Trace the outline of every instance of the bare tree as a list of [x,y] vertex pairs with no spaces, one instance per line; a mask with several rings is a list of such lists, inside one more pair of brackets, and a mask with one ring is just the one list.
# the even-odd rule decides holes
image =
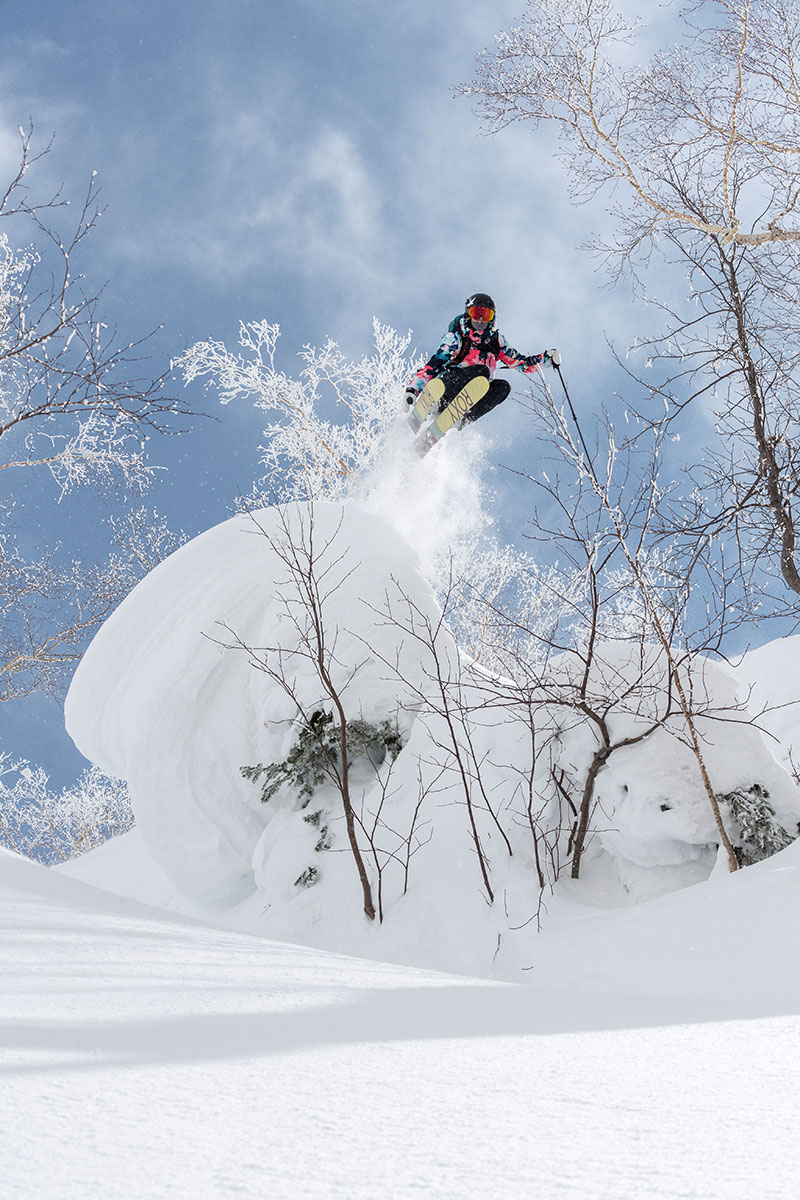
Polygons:
[[378,922],[382,924],[385,914],[384,884],[387,870],[392,864],[402,872],[402,885],[399,891],[404,896],[408,893],[412,858],[433,838],[432,821],[422,816],[426,803],[435,792],[438,780],[427,781],[419,765],[417,771],[416,799],[407,829],[398,829],[397,817],[390,812],[400,797],[401,785],[394,780],[394,761],[370,762],[371,772],[370,786],[358,789],[361,798],[355,802],[355,820],[363,835],[374,868],[376,912]]
[[64,555],[59,548],[43,549],[36,559],[26,559],[18,547],[16,525],[10,521],[0,532],[0,701],[20,700],[40,691],[58,697],[83,653],[87,641],[138,580],[184,541],[184,535],[173,533],[158,512],[141,507],[109,520],[112,536],[111,551],[105,563],[91,564]]
[[795,446],[800,428],[800,325],[800,188],[796,179],[800,146],[800,21],[795,0],[699,0],[684,11],[680,44],[632,66],[637,29],[604,0],[529,0],[520,26],[499,37],[496,48],[482,55],[476,81],[465,91],[478,97],[489,130],[497,131],[511,122],[552,123],[559,131],[570,186],[577,200],[587,200],[603,189],[613,194],[614,233],[598,246],[615,272],[629,270],[636,286],[651,301],[655,288],[648,270],[661,252],[690,283],[689,301],[662,304],[663,328],[640,343],[651,377],[641,378],[649,401],[638,406],[648,420],[672,421],[700,398],[714,405],[722,447],[713,449],[708,466],[693,468],[703,495],[683,513],[683,526],[699,535],[735,529],[741,550],[741,585],[750,587],[754,572],[774,571],[793,598],[800,595],[794,502],[800,483]]
[[[571,641],[566,658],[578,665],[569,667],[565,682],[549,661],[544,675],[564,693],[550,702],[567,703],[591,723],[597,742],[581,790],[572,850],[573,876],[577,878],[592,810],[592,798],[598,774],[614,751],[646,739],[657,730],[665,729],[687,745],[693,755],[731,871],[737,869],[737,861],[706,763],[701,728],[704,720],[751,721],[739,707],[723,713],[702,684],[703,663],[708,656],[720,654],[725,640],[746,618],[745,611],[728,600],[729,574],[712,541],[684,537],[682,530],[665,539],[673,488],[660,485],[663,429],[649,429],[650,447],[633,438],[620,450],[612,423],[606,418],[606,453],[600,466],[588,458],[579,426],[577,439],[548,387],[543,387],[533,408],[547,443],[570,473],[563,479],[555,471],[531,482],[546,494],[556,515],[557,528],[549,528],[538,513],[533,523],[538,533],[570,558],[574,574],[558,588],[560,620],[545,634],[547,651],[557,648],[564,661],[563,645]],[[624,668],[615,667],[608,643],[628,644]],[[613,732],[622,715],[624,735]],[[630,717],[635,718],[636,729],[630,733]]]
[[[346,709],[348,690],[361,665],[341,661],[337,654],[338,628],[330,624],[327,614],[328,601],[345,583],[353,568],[343,566],[347,549],[335,547],[338,530],[319,543],[312,506],[307,517],[297,507],[294,522],[288,510],[277,508],[281,531],[275,536],[262,526],[256,515],[251,515],[255,533],[263,537],[286,571],[285,577],[276,581],[285,620],[295,635],[280,645],[256,647],[246,644],[232,628],[223,626],[232,639],[223,645],[246,651],[253,666],[264,673],[291,701],[296,711],[295,721],[317,741],[326,765],[325,771],[340,797],[350,851],[358,874],[364,914],[372,921],[376,915],[373,887],[358,834],[358,816],[351,788],[351,758],[347,741],[350,715]],[[339,740],[335,753],[320,735],[320,723],[313,718],[325,710],[333,714]],[[310,667],[319,690],[311,705],[303,697],[299,680]]]
[[[454,643],[449,640],[446,624],[447,603],[435,616],[426,612],[395,582],[395,594],[386,596],[384,608],[376,614],[401,636],[419,644],[431,666],[419,679],[411,680],[404,676],[397,660],[383,659],[388,670],[404,683],[426,714],[438,718],[443,730],[442,740],[433,737],[432,744],[444,757],[432,763],[440,776],[449,769],[457,780],[468,818],[471,839],[487,900],[491,905],[495,898],[491,877],[491,865],[484,843],[485,837],[480,828],[482,817],[479,791],[483,791],[480,767],[475,772],[476,758],[467,720],[468,703],[464,694],[463,661]],[[487,808],[500,829],[510,853],[510,846],[493,810]]]
[[[450,632],[451,617],[459,623],[465,605],[484,627],[481,649],[496,668],[504,649],[501,628],[510,624],[506,609],[500,607],[494,585],[484,597],[467,580],[453,575],[438,614],[426,611],[394,580],[377,615],[401,641],[417,643],[424,668],[414,679],[404,672],[398,658],[382,658],[390,675],[402,682],[426,728],[425,769],[435,771],[450,804],[456,804],[466,815],[468,836],[477,866],[483,895],[489,905],[497,904],[512,858],[535,862],[535,875],[530,877],[535,895],[525,922],[541,914],[543,894],[554,886],[561,867],[562,808],[559,796],[541,795],[535,778],[540,760],[535,744],[542,704],[540,697],[534,702],[529,691],[482,665],[460,650]],[[517,752],[527,736],[531,755]]]
[[70,860],[98,846],[110,837],[132,828],[134,820],[126,785],[120,781],[111,779],[94,767],[86,768],[73,786],[57,791],[51,788],[49,778],[43,769],[0,752],[0,845],[48,865]]
[[[142,375],[147,338],[132,342],[121,340],[102,312],[103,288],[90,289],[80,267],[86,244],[102,213],[94,175],[76,213],[58,191],[38,202],[32,195],[28,180],[37,161],[49,152],[33,153],[32,130],[21,130],[20,167],[0,198],[0,566],[0,700],[16,699],[40,690],[57,691],[91,635],[142,572],[143,561],[158,543],[140,528],[136,538],[132,529],[103,565],[87,565],[59,546],[45,544],[38,554],[23,549],[26,481],[31,474],[54,482],[56,499],[86,484],[125,498],[145,491],[157,471],[146,455],[149,434],[174,428],[174,418],[191,410],[165,392],[165,375],[153,379]],[[173,549],[178,540],[162,535],[160,549]]]

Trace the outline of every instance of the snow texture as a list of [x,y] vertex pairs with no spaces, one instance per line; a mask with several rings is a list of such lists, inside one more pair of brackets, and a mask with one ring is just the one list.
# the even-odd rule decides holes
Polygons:
[[[516,807],[529,734],[515,710],[482,707],[488,677],[458,653],[408,543],[376,515],[323,504],[285,508],[232,519],[179,550],[144,579],[98,634],[76,675],[66,712],[73,737],[95,763],[129,782],[139,827],[53,871],[0,851],[3,1182],[16,1200],[38,1200],[58,1182],[59,1198],[130,1196],[212,1198],[502,1197],[565,1200],[784,1199],[795,1194],[800,1161],[794,1127],[800,1063],[800,842],[732,876],[716,853],[711,817],[679,729],[670,727],[614,753],[598,776],[596,827],[580,881],[562,880],[539,901]],[[325,597],[324,627],[349,717],[396,720],[405,744],[395,764],[356,771],[362,815],[380,792],[398,829],[419,800],[418,779],[432,778],[405,896],[398,863],[385,858],[385,924],[366,921],[331,788],[314,800],[332,826],[333,849],[319,854],[310,844],[319,832],[286,788],[264,806],[240,766],[284,757],[297,731],[288,692],[259,667],[279,656],[293,694],[306,709],[322,702],[319,678],[302,656],[302,604],[279,550],[288,525],[306,546],[311,525]],[[769,712],[755,729],[742,706],[794,701],[800,642],[791,638],[762,664],[750,658],[737,672],[701,662],[691,672],[705,756],[720,791],[760,782],[788,827],[798,814],[786,708]],[[486,780],[500,819],[477,814],[497,899],[486,902],[434,687],[437,669],[461,689],[460,746],[491,767]],[[558,762],[578,779],[593,748],[584,721],[561,721]],[[632,665],[618,645],[599,655],[595,689],[623,686]],[[634,733],[648,715],[644,703],[617,714],[616,736]],[[317,856],[320,883],[298,889],[294,873]],[[649,672],[656,698],[663,665],[654,651]],[[566,681],[575,665],[568,655],[552,666]]]
[[[423,610],[435,615],[434,597],[416,569],[410,549],[380,520],[332,505],[316,504],[235,517],[190,542],[154,570],[120,607],[91,644],[70,691],[67,707],[68,730],[88,757],[131,785],[139,829],[151,854],[188,895],[224,904],[240,900],[254,891],[256,870],[251,862],[271,813],[256,803],[254,785],[240,778],[239,767],[284,756],[296,733],[297,706],[250,664],[248,652],[221,648],[239,637],[253,649],[280,645],[290,656],[301,639],[290,612],[301,603],[296,582],[272,547],[273,538],[283,542],[284,522],[296,537],[312,539],[318,573],[325,576],[325,614],[329,630],[335,631],[339,684],[344,690],[351,670],[357,670],[357,695],[348,715],[379,719],[401,711],[412,699],[386,680],[387,670],[369,648],[395,649],[382,630],[379,609],[391,580]],[[307,665],[293,658],[289,668],[299,699],[312,708],[322,703],[319,680]],[[414,679],[421,673],[409,642],[397,667]]]
[[[785,1199],[795,1194],[800,1158],[794,1126],[800,1074],[800,926],[791,917],[800,902],[800,854],[797,845],[739,875],[716,874],[706,882],[637,907],[608,911],[567,903],[542,933],[527,988],[369,962],[225,931],[126,901],[0,851],[1,967],[3,1184],[14,1200],[106,1198],[315,1198],[430,1197],[565,1200]],[[118,860],[135,833],[117,840]]]
[[[349,506],[299,503],[235,517],[182,547],[141,581],[97,635],[76,674],[67,702],[68,729],[87,758],[129,785],[143,857],[159,865],[155,895],[139,869],[127,894],[198,915],[226,912],[225,922],[269,936],[405,963],[524,980],[538,951],[537,930],[553,918],[560,890],[584,904],[632,904],[706,879],[716,863],[718,834],[693,756],[675,718],[641,742],[616,750],[598,776],[593,829],[579,886],[564,880],[540,890],[526,804],[531,780],[551,846],[568,834],[552,788],[553,766],[578,790],[594,747],[590,725],[572,710],[542,708],[535,740],[553,748],[532,763],[530,728],[514,699],[498,706],[495,681],[460,656],[409,544],[379,516]],[[328,661],[349,718],[394,722],[405,744],[396,763],[360,763],[353,770],[354,805],[364,828],[377,828],[373,848],[361,841],[384,922],[371,925],[363,916],[359,880],[346,837],[340,797],[326,783],[306,811],[287,787],[266,805],[240,767],[283,760],[297,738],[297,715],[332,707],[313,662],[306,584],[312,564]],[[800,809],[796,785],[759,730],[745,720],[734,672],[701,660],[690,677],[706,761],[718,793],[758,784],[767,789],[780,821],[795,836]],[[648,725],[658,705],[665,664],[654,650],[646,672],[652,695],[616,714],[614,737],[624,740]],[[641,667],[619,643],[597,656],[592,686],[596,694],[626,689]],[[567,654],[553,664],[554,678],[568,684],[576,663]],[[469,807],[461,768],[471,770]],[[329,847],[318,850],[322,826],[329,830]],[[442,706],[442,683],[452,699]]]

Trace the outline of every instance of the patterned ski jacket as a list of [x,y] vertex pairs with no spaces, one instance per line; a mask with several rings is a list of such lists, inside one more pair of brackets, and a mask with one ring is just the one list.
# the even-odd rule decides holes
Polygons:
[[488,368],[491,378],[499,365],[533,374],[544,360],[544,355],[522,355],[509,344],[493,322],[482,332],[474,330],[466,314],[461,314],[452,321],[438,349],[425,365],[416,373],[407,386],[407,390],[419,393],[425,384],[451,367],[482,365]]

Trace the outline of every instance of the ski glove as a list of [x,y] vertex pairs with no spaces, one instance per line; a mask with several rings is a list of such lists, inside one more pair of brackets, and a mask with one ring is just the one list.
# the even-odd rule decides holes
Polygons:
[[417,392],[412,389],[407,389],[405,393],[405,401],[408,407],[412,407],[417,403],[418,396]]
[[544,352],[544,357],[549,366],[554,368],[559,367],[562,361],[560,351],[557,349],[551,349]]

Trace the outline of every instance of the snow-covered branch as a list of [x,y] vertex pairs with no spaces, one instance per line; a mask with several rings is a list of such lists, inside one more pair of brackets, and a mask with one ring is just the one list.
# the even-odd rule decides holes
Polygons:
[[60,791],[54,791],[44,770],[25,761],[15,760],[7,753],[0,751],[0,845],[48,865],[69,860],[92,849],[109,838],[133,828],[134,820],[126,787],[121,781],[110,779],[94,767],[85,769],[75,784]]
[[[755,246],[800,241],[795,165],[800,148],[798,137],[798,44],[796,6],[789,0],[760,3],[707,0],[688,11],[702,17],[695,26],[686,15],[684,44],[655,55],[647,65],[628,66],[639,26],[624,19],[609,0],[529,0],[521,25],[498,37],[495,49],[482,55],[476,81],[463,91],[478,96],[489,129],[496,130],[513,121],[553,122],[560,132],[575,194],[585,198],[606,185],[623,184],[625,198],[617,206],[620,228],[619,252],[626,256],[663,227],[706,235],[723,245]],[[741,184],[757,179],[763,205],[756,223],[748,229]]]
[[[31,189],[30,169],[40,155],[33,152],[31,130],[21,132],[20,167],[0,199],[0,438],[0,699],[24,698],[39,689],[58,691],[95,629],[142,573],[136,550],[115,551],[100,565],[80,561],[67,549],[36,536],[37,550],[30,549],[30,531],[25,525],[25,498],[32,490],[25,476],[39,477],[45,497],[49,475],[54,503],[79,488],[94,487],[104,496],[125,499],[146,492],[158,469],[147,456],[151,432],[175,427],[175,417],[190,411],[184,403],[165,394],[165,376],[140,378],[147,339],[123,341],[103,313],[103,286],[90,287],[80,267],[84,248],[101,214],[97,181],[93,173],[81,204],[71,209],[59,193],[37,202]],[[36,524],[47,521],[40,510]]]
[[232,351],[216,340],[197,343],[177,361],[187,383],[202,378],[206,386],[217,391],[222,404],[247,396],[268,417],[260,458],[267,474],[246,502],[249,507],[279,499],[340,499],[356,493],[400,409],[402,390],[412,368],[407,353],[411,335],[402,336],[376,319],[373,324],[375,352],[355,362],[346,358],[336,343],[329,339],[321,348],[306,346],[299,356],[305,364],[296,378],[277,368],[275,361],[279,326],[263,321],[240,325],[239,351]]

